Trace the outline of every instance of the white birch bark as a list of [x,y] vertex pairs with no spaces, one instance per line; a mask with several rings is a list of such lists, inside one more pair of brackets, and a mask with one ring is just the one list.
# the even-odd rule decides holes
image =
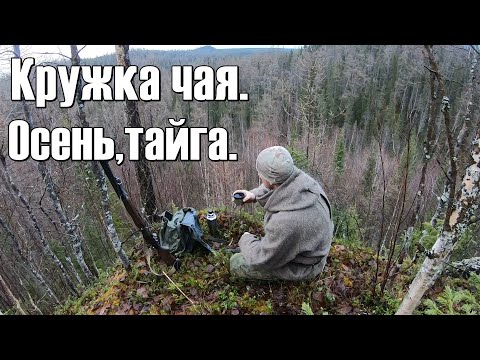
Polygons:
[[75,294],[77,294],[77,291],[73,283],[71,278],[62,263],[53,251],[47,241],[38,221],[30,204],[23,194],[16,185],[13,181],[4,162],[3,154],[0,154],[0,162],[2,165],[2,170],[0,173],[2,175],[4,183],[9,186],[13,193],[20,201],[23,205],[27,211],[29,215],[30,221],[35,229],[39,239],[41,247],[46,254],[51,257],[56,267],[59,269],[63,276],[63,279],[67,285],[70,290]]
[[[46,185],[47,191],[51,199],[58,217],[65,230],[72,245],[74,255],[82,271],[89,280],[93,280],[95,277],[90,270],[84,259],[82,247],[82,238],[76,230],[76,227],[66,214],[61,205],[55,186],[54,182],[46,166],[45,162],[40,161],[36,163]],[[29,124],[32,129],[34,127],[33,120],[24,99],[22,100],[25,119]],[[20,58],[20,50],[19,45],[14,45],[14,52],[16,57]]]
[[444,269],[445,265],[449,260],[453,250],[458,240],[464,232],[470,221],[470,217],[474,215],[478,208],[478,200],[480,196],[480,132],[473,142],[473,148],[471,152],[473,164],[467,167],[462,183],[453,206],[453,211],[447,220],[449,227],[443,228],[437,240],[430,251],[430,256],[426,257],[419,271],[410,286],[408,291],[396,313],[398,315],[407,315],[412,314],[420,302],[424,294],[434,283]]
[[[106,225],[108,236],[112,244],[114,249],[126,270],[130,269],[130,262],[121,245],[121,242],[119,238],[114,224],[110,206],[107,183],[105,176],[98,163],[94,161],[90,163],[93,174],[96,178],[96,182],[101,195],[101,202],[103,210],[103,218]],[[81,99],[81,87],[78,85],[76,95],[76,100],[78,107],[78,113],[82,127],[90,127],[89,123],[86,119],[86,115],[84,107],[84,103]],[[76,45],[71,45],[71,55],[72,65],[80,65],[80,59]]]
[[39,283],[45,290],[48,296],[54,300],[57,304],[61,304],[59,300],[45,280],[40,272],[35,265],[33,261],[30,261],[25,253],[21,247],[19,242],[16,237],[11,230],[7,223],[0,217],[0,228],[2,228],[8,237],[10,237],[13,243],[14,248],[17,253],[24,262]]
[[76,229],[76,225],[71,221],[63,209],[59,198],[54,186],[54,182],[45,164],[46,163],[38,162],[38,167],[46,185],[46,188],[54,206],[54,209],[61,223],[65,230],[72,245],[74,255],[83,273],[89,280],[93,280],[95,277],[86,263],[85,260],[82,248],[82,242],[83,240]]
[[3,278],[1,274],[0,275],[0,288],[4,288],[5,293],[10,300],[15,306],[20,314],[22,315],[26,315],[25,311],[22,307],[20,302],[14,295]]
[[[466,89],[467,105],[463,118],[463,122],[462,127],[457,136],[454,149],[454,157],[455,161],[458,161],[459,155],[463,145],[466,136],[471,125],[471,116],[474,91],[473,90],[476,73],[476,68],[478,64],[478,59],[474,57],[471,64],[470,71],[470,80],[467,89]],[[442,214],[443,214],[450,195],[450,190],[451,186],[447,180],[442,195],[438,199],[437,208],[434,215],[431,220],[431,224],[435,227]],[[452,176],[451,166],[446,174],[450,177]]]
[[480,274],[480,257],[473,257],[475,258],[464,259],[460,261],[454,262],[451,265],[454,267],[448,270],[449,273],[457,275],[463,275],[463,274],[467,275],[471,272],[476,272],[474,273]]

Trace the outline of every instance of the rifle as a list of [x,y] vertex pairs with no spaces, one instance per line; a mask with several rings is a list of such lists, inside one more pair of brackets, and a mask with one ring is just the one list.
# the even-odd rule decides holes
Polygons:
[[109,165],[108,161],[99,161],[110,183],[114,189],[118,197],[120,198],[126,209],[136,226],[141,232],[145,242],[157,250],[160,259],[168,265],[173,265],[178,270],[180,267],[180,260],[176,258],[169,252],[161,248],[157,235],[151,232],[147,223],[132,203],[128,195],[123,186],[121,179],[114,175]]

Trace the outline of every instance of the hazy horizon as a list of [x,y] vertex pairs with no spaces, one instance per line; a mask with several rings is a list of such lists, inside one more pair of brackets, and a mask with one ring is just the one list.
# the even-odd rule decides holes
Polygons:
[[[171,50],[193,50],[205,46],[212,46],[217,49],[249,48],[270,48],[274,47],[285,48],[297,48],[302,45],[130,45],[130,49],[164,50],[166,51]],[[27,54],[33,54],[40,55],[46,53],[55,54],[62,54],[69,57],[70,51],[69,45],[24,45],[22,50]],[[115,53],[115,45],[77,45],[79,50],[81,50],[80,54],[82,58],[94,58],[96,57]]]
[[[64,57],[70,58],[70,45],[21,45],[20,48],[22,57],[34,57],[37,63],[41,61],[52,61]],[[130,49],[162,50],[166,51],[173,50],[193,50],[205,46],[211,46],[217,49],[255,48],[298,48],[303,45],[130,45]],[[101,56],[115,53],[115,45],[77,45],[82,59],[89,59]],[[11,54],[8,54],[11,49],[11,45],[0,45],[0,53],[2,56],[0,59],[0,74],[4,73],[9,71]]]

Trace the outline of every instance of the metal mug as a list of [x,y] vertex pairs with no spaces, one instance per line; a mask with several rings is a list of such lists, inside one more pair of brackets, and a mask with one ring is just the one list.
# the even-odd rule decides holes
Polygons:
[[236,192],[238,193],[234,193],[233,198],[234,196],[234,201],[237,206],[243,205],[243,200],[245,196],[246,195],[242,192]]

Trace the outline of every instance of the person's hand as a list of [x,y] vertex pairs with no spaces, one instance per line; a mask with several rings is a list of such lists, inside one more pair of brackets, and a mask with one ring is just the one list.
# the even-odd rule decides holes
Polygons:
[[232,195],[232,201],[234,201],[233,194],[238,193],[240,192],[245,194],[245,196],[243,200],[243,203],[250,203],[255,202],[256,199],[255,194],[247,190],[236,190]]
[[238,245],[241,249],[243,247],[245,243],[255,242],[256,241],[260,241],[260,239],[259,237],[248,232],[244,232],[242,236],[241,236],[238,241]]

